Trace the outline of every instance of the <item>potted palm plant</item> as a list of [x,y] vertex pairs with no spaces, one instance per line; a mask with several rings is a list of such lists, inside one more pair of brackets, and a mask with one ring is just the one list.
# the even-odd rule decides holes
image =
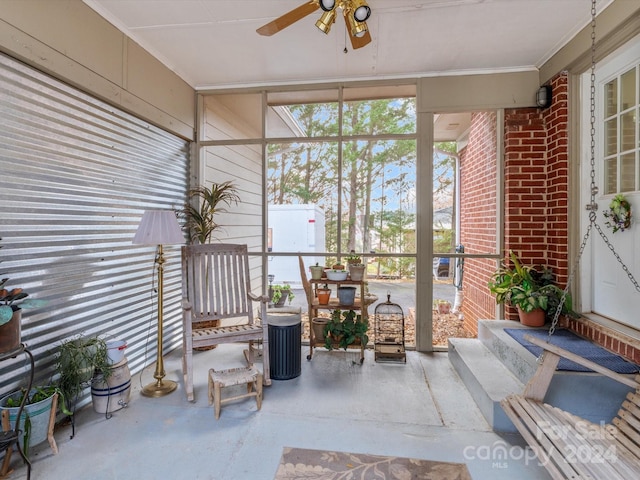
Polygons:
[[191,242],[203,244],[210,242],[213,232],[221,227],[215,220],[216,215],[226,211],[223,205],[229,206],[236,204],[240,201],[235,185],[229,181],[219,183],[212,183],[210,188],[203,186],[190,189],[188,193],[189,198],[192,202],[197,200],[198,206],[188,202],[181,211],[185,219],[185,227],[188,231]]
[[[560,306],[564,291],[553,283],[553,275],[549,269],[538,270],[532,266],[523,265],[514,252],[510,251],[511,266],[506,264],[494,272],[488,284],[490,292],[495,295],[496,303],[511,305],[517,309],[520,321],[523,325],[535,327],[543,326],[548,317],[553,317]],[[561,315],[578,316],[572,309],[572,297],[567,293],[562,304]]]

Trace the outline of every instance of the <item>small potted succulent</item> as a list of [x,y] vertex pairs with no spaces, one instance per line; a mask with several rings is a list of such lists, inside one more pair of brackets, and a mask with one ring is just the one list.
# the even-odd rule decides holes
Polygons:
[[324,272],[324,267],[319,265],[319,262],[314,265],[309,267],[309,269],[311,273],[311,278],[315,280],[317,280],[321,279]]

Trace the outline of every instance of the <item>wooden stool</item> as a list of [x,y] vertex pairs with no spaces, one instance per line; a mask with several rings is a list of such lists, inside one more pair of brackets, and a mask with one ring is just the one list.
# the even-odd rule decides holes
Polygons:
[[[237,368],[217,371],[213,369],[209,369],[208,382],[208,389],[209,405],[214,404],[215,419],[219,418],[222,403],[249,397],[256,397],[257,409],[261,410],[263,383],[263,376],[254,365],[246,367]],[[222,399],[221,392],[222,388],[241,384],[247,384],[247,393]]]

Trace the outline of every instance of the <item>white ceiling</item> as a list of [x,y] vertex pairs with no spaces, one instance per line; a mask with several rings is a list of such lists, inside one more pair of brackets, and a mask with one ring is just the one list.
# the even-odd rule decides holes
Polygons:
[[[345,35],[344,19],[339,15],[328,36],[322,33],[314,26],[322,11],[317,11],[271,37],[257,35],[256,29],[309,0],[83,0],[91,7],[169,67],[195,89],[200,89],[374,79],[382,79],[451,74],[504,72],[537,69],[590,21],[591,0],[367,0],[373,14],[367,22],[372,39],[372,43],[354,51]],[[613,0],[598,0],[599,11]],[[349,52],[344,54],[345,42]]]

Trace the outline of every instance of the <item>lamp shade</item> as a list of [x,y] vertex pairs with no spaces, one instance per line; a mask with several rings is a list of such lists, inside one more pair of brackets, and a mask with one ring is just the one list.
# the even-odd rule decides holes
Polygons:
[[133,244],[152,245],[175,244],[179,244],[184,242],[184,236],[177,221],[175,213],[171,210],[146,210],[143,215],[133,240]]

